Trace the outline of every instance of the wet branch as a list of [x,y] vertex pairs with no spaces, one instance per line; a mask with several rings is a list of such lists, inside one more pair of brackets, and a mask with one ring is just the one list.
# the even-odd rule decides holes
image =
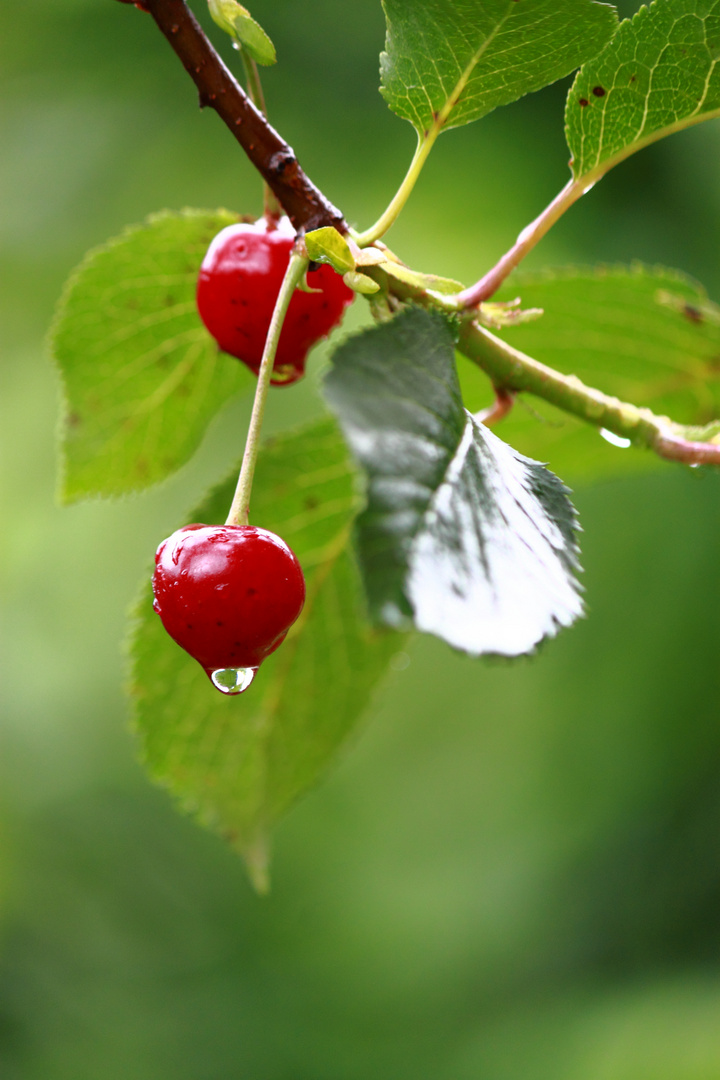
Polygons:
[[276,196],[297,230],[309,231],[324,226],[333,226],[343,233],[347,232],[347,226],[340,211],[330,203],[302,170],[292,149],[279,135],[255,106],[215,50],[184,0],[118,0],[122,3],[132,4],[151,15],[177,55],[198,89],[201,107],[210,107],[216,111]]
[[[496,389],[496,403],[487,411],[487,422],[497,422],[510,410],[515,394],[528,392],[599,428],[605,428],[668,459],[690,464],[720,464],[720,421],[704,429],[686,427],[605,394],[528,357],[467,317],[460,326],[459,349],[485,371]],[[348,230],[343,216],[306,177],[293,152],[251,101],[215,51],[184,0],[118,0],[150,13],[199,89],[201,105],[214,108],[278,198],[297,230],[308,230],[331,225],[345,234]],[[587,189],[572,181],[535,222],[522,233],[515,246],[486,277],[456,298],[467,310],[491,294],[556,219]],[[387,278],[378,267],[367,270],[399,301],[410,300],[428,307],[445,307],[436,294]]]
[[[620,400],[584,384],[573,375],[566,375],[535,360],[492,333],[468,315],[459,324],[458,350],[487,373],[495,391],[495,402],[478,419],[492,425],[507,415],[517,394],[529,393],[599,429],[604,429],[629,440],[635,446],[651,450],[660,457],[690,465],[720,465],[720,420],[703,427],[681,425],[651,411]],[[380,266],[364,270],[399,300],[413,302],[428,308],[444,307],[437,293],[387,277]]]

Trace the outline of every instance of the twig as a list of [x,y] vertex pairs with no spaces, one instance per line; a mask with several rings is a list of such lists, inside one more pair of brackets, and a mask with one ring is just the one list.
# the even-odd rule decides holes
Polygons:
[[[151,14],[199,89],[201,103],[215,109],[279,199],[297,229],[309,230],[329,225],[346,234],[348,229],[343,216],[305,176],[292,150],[255,107],[214,50],[184,0],[118,0],[134,5]],[[501,400],[509,401],[514,393],[528,392],[597,427],[604,428],[667,459],[690,464],[720,464],[720,436],[717,422],[704,429],[686,427],[588,387],[575,377],[563,375],[516,350],[468,317],[461,323],[459,349],[487,373],[499,396],[487,419],[500,419]],[[367,271],[380,280],[388,294],[402,301],[411,300],[426,307],[470,309],[494,293],[504,279],[560,216],[592,185],[587,176],[583,181],[571,181],[541,215],[521,233],[515,245],[482,280],[451,300],[388,278],[378,266]]]
[[[292,149],[281,137],[249,99],[243,89],[216,52],[184,0],[143,0],[135,5],[151,15],[190,75],[199,91],[201,106],[214,108],[277,197],[296,229],[309,231],[324,226],[332,226],[345,234],[348,228],[340,211],[329,202],[302,170]],[[135,0],[118,0],[131,5]]]
[[455,298],[460,306],[469,309],[474,308],[491,297],[509,275],[570,206],[574,204],[592,185],[585,182],[571,180],[536,219],[521,232],[513,246],[486,275],[472,286],[464,290]]
[[718,434],[717,422],[704,429],[689,428],[657,415],[647,408],[641,408],[586,386],[577,377],[563,374],[522,353],[474,322],[467,321],[461,329],[459,347],[462,352],[481,367],[490,377],[496,387],[512,392],[528,392],[597,427],[606,429],[621,437],[629,439],[634,445],[652,450],[661,457],[687,464],[707,464],[720,465],[720,443],[687,438],[689,434],[704,436],[709,440]]
[[512,409],[514,404],[515,396],[513,392],[503,388],[495,387],[495,399],[492,405],[489,406],[475,416],[478,421],[486,426],[491,426],[498,422],[507,416]]
[[[460,322],[458,349],[488,375],[496,392],[496,402],[482,423],[497,422],[507,412],[514,396],[519,393],[529,393],[594,426],[630,440],[633,445],[649,449],[664,458],[689,464],[720,464],[720,437],[720,420],[703,427],[686,426],[587,386],[573,375],[566,375],[526,355],[493,334],[467,314]],[[379,266],[366,268],[365,272],[377,280],[399,300],[413,302],[427,308],[443,309],[446,298],[390,277]]]

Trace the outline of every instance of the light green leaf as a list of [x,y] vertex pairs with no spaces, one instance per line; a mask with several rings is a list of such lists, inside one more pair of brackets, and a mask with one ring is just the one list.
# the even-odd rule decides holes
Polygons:
[[331,227],[324,227],[305,234],[305,243],[308,256],[312,262],[326,263],[332,266],[338,273],[343,274],[354,270],[356,264],[355,259],[345,238],[335,229]]
[[562,77],[599,52],[612,35],[618,23],[614,7],[589,0],[423,0],[383,0],[387,22],[386,52],[381,55],[381,92],[394,112],[411,122],[422,138],[435,126],[448,128],[466,124]]
[[454,362],[453,340],[445,320],[437,314],[410,307],[393,319],[346,341],[336,352],[324,387],[350,445],[368,477],[367,507],[358,518],[358,547],[371,613],[379,623],[394,626],[413,625],[474,656],[492,652],[512,657],[530,651],[539,641],[573,622],[582,611],[575,578],[577,558],[574,511],[561,482],[538,463],[521,456],[476,421],[463,408]]
[[250,14],[247,9],[235,0],[208,0],[208,5],[212,18],[220,28],[233,37],[237,45],[244,48],[251,57],[259,64],[269,66],[276,62],[276,51],[273,43],[264,30]]
[[[502,336],[515,347],[543,363],[580,378],[586,384],[681,423],[703,425],[720,417],[720,308],[710,302],[702,286],[677,271],[635,265],[631,267],[570,268],[540,275],[516,275],[499,296],[521,295],[523,303],[543,308],[545,313],[538,321],[503,330]],[[495,427],[496,433],[527,454],[549,461],[551,467],[572,482],[664,466],[652,453],[635,448],[621,449],[604,441],[593,427],[576,420],[534,398],[523,395],[509,416]],[[463,361],[460,370],[467,406],[477,410],[489,392],[485,376]]]
[[566,108],[566,134],[572,157],[573,176],[593,181],[629,155],[656,140],[706,119],[720,116],[720,0],[656,0],[649,8],[642,6],[633,19],[623,22],[614,38],[597,57],[582,67],[569,93]]
[[413,270],[406,266],[393,260],[389,259],[381,264],[382,270],[390,277],[418,289],[429,290],[445,295],[452,295],[463,290],[463,285],[453,279],[445,278],[437,275],[424,273]]
[[209,243],[220,229],[238,220],[238,216],[222,210],[158,214],[90,253],[69,281],[59,306],[50,340],[62,377],[64,395],[62,496],[69,502],[88,496],[115,496],[142,489],[165,478],[188,460],[199,445],[210,421],[228,399],[253,385],[254,379],[241,363],[219,352],[216,343],[202,325],[196,310],[195,291],[199,267]]
[[364,295],[372,295],[380,291],[380,285],[365,274],[354,271],[349,271],[343,275],[343,282],[351,289],[357,293]]
[[[245,856],[257,885],[263,886],[268,831],[292,802],[318,780],[364,713],[392,655],[404,646],[403,636],[370,630],[365,619],[362,588],[349,539],[358,503],[355,472],[335,423],[324,419],[298,433],[281,437],[266,445],[258,463],[253,493],[252,520],[282,536],[297,554],[307,577],[306,609],[279,650],[263,663],[250,689],[239,697],[225,697],[214,689],[201,667],[168,637],[153,610],[149,586],[143,591],[132,645],[134,716],[148,770],[205,824],[222,833]],[[237,478],[231,477],[189,516],[188,520],[209,523],[224,521]]]
[[493,301],[487,301],[480,304],[478,310],[478,318],[481,324],[493,329],[503,329],[509,326],[517,325],[535,320],[543,316],[543,308],[522,308],[520,298],[516,297],[512,300],[503,302]]

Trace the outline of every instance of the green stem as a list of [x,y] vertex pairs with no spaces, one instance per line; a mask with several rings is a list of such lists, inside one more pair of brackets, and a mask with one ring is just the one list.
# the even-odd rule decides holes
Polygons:
[[509,392],[529,392],[574,416],[629,440],[634,445],[651,449],[661,457],[690,464],[720,464],[720,444],[714,441],[720,434],[720,423],[716,422],[705,427],[693,427],[678,424],[645,408],[640,408],[587,386],[573,375],[564,375],[524,354],[476,323],[467,321],[460,331],[459,349],[483,369],[496,387]]
[[258,376],[258,381],[242,464],[235,493],[226,524],[231,525],[247,525],[249,521],[249,505],[255,468],[260,442],[260,437],[269,386],[279,339],[285,317],[295,289],[305,273],[309,264],[307,257],[294,252],[291,256],[276,303],[268,332]]
[[[646,408],[639,408],[584,384],[576,376],[563,374],[522,353],[480,325],[466,312],[459,325],[458,349],[488,375],[500,400],[487,415],[492,423],[507,412],[511,403],[509,395],[527,392],[592,425],[628,439],[635,445],[650,449],[663,458],[689,464],[720,464],[720,420],[702,427],[679,424]],[[390,277],[379,267],[367,267],[366,272],[380,282],[386,295],[402,302],[413,302],[427,308],[448,310],[447,300],[452,299]]]
[[245,73],[248,93],[251,99],[265,117],[267,113],[263,90],[256,61],[252,58],[241,45],[239,49]]
[[[267,110],[261,81],[257,63],[241,45],[239,49],[245,73],[248,93],[249,97],[263,115],[267,118]],[[268,222],[276,221],[283,215],[283,209],[269,185],[264,180],[263,185],[263,195],[264,215]]]
[[409,168],[405,177],[394,197],[382,215],[370,228],[354,237],[359,246],[364,247],[369,245],[382,237],[396,220],[408,199],[413,189],[428,156],[442,127],[436,124],[431,130],[419,139],[417,147]]

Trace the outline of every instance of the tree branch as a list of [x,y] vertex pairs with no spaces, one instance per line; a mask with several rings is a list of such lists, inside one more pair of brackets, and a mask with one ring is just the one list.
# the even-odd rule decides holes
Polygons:
[[521,232],[513,246],[486,275],[472,286],[462,291],[456,298],[460,307],[471,309],[490,298],[509,275],[570,206],[574,204],[592,185],[582,182],[571,180],[536,219]]
[[[343,233],[349,231],[343,216],[305,176],[292,150],[255,107],[215,51],[184,0],[121,0],[151,14],[199,89],[201,104],[214,108],[278,198],[297,230],[333,226]],[[488,374],[496,390],[496,402],[487,415],[492,423],[510,409],[514,393],[528,392],[593,425],[630,439],[635,445],[647,447],[662,457],[688,464],[720,464],[720,421],[703,429],[689,428],[604,394],[521,353],[467,317],[461,325],[459,348]],[[470,307],[488,297],[561,214],[588,188],[571,181],[549,207],[521,234],[515,246],[485,278],[453,299],[454,303],[424,290],[385,276],[380,266],[365,268],[392,296],[431,307],[449,308]]]
[[[577,377],[559,372],[526,355],[492,333],[467,314],[460,322],[458,349],[488,375],[495,389],[496,401],[487,412],[489,423],[496,423],[509,411],[515,394],[529,393],[594,426],[628,439],[635,446],[652,450],[660,457],[690,465],[706,464],[720,466],[720,420],[703,427],[686,426],[585,385]],[[452,312],[446,302],[449,298],[387,276],[381,266],[365,267],[363,271],[379,282],[390,294],[403,301]]]
[[585,385],[575,376],[562,374],[524,354],[476,323],[467,321],[461,329],[459,347],[462,352],[480,366],[491,378],[495,387],[513,392],[528,392],[597,427],[606,429],[638,446],[652,450],[660,457],[688,464],[720,465],[720,443],[714,441],[718,436],[718,421],[703,428],[691,428],[676,423],[645,408],[640,408]]
[[201,107],[211,107],[216,111],[279,200],[296,229],[308,231],[325,226],[332,226],[345,234],[348,230],[342,213],[328,201],[302,170],[293,151],[250,100],[211,44],[184,0],[119,0],[119,2],[132,4],[151,15],[177,55],[199,91]]

